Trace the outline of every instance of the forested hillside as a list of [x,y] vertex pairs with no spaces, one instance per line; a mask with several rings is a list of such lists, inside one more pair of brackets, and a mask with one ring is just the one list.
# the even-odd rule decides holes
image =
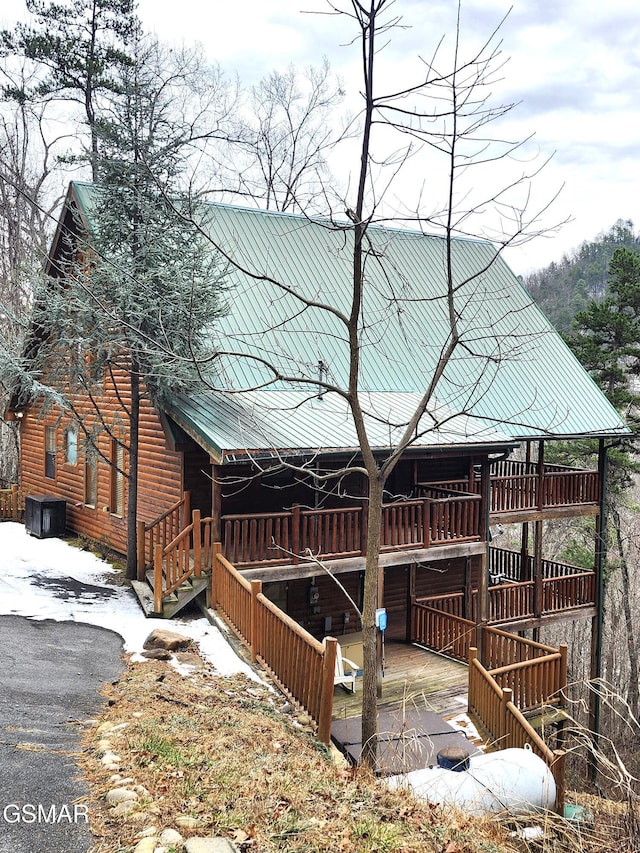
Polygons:
[[576,314],[586,308],[590,299],[599,299],[604,295],[608,278],[608,269],[615,250],[622,247],[632,248],[640,252],[640,236],[635,235],[633,222],[629,220],[618,220],[608,232],[598,235],[593,241],[587,241],[557,262],[524,278],[524,283],[528,291],[557,329],[565,333],[570,332],[572,320]]

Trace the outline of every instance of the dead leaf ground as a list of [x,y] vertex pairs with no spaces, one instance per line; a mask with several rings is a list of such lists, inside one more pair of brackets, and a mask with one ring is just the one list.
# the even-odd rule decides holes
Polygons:
[[517,827],[491,819],[477,820],[416,801],[402,792],[389,792],[380,781],[361,771],[335,767],[327,750],[298,722],[296,712],[278,692],[238,675],[230,679],[217,676],[204,662],[189,675],[180,675],[168,662],[151,662],[129,664],[120,680],[105,691],[109,703],[100,722],[128,724],[110,737],[121,762],[120,776],[132,778],[149,792],[138,809],[128,816],[117,816],[103,798],[114,783],[100,762],[97,726],[87,731],[81,765],[91,785],[90,809],[91,825],[96,841],[93,853],[122,853],[132,850],[146,826],[173,827],[180,814],[198,818],[202,828],[181,831],[183,835],[219,835],[233,839],[243,853],[397,853],[507,853],[514,850],[603,852],[633,850],[621,843],[626,821],[625,813],[601,814],[595,803],[588,805],[598,816],[595,829],[568,825],[549,816],[543,843],[524,842],[509,835]]

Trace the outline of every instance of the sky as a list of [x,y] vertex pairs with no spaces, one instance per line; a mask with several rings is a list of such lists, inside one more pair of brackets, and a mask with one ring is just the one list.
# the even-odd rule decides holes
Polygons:
[[[550,200],[555,199],[539,225],[551,231],[506,255],[517,274],[540,268],[610,228],[618,219],[630,219],[640,228],[640,204],[638,95],[640,91],[640,13],[630,0],[511,0],[479,0],[463,0],[461,15],[462,49],[471,51],[506,18],[499,31],[502,55],[507,61],[493,89],[501,102],[519,103],[494,130],[502,139],[532,139],[519,152],[518,161],[475,170],[470,182],[483,199],[507,176],[522,174],[551,158],[534,183],[530,209],[544,209]],[[319,64],[325,55],[341,78],[349,109],[358,109],[360,85],[357,45],[352,42],[353,30],[347,18],[315,13],[329,10],[326,0],[175,0],[139,0],[138,12],[146,29],[167,42],[201,43],[208,57],[250,87],[273,69]],[[457,5],[453,0],[396,0],[392,10],[401,17],[403,28],[389,32],[388,43],[379,55],[378,78],[381,88],[416,79],[423,69],[420,57],[430,57],[444,35],[443,55],[451,48]],[[421,203],[436,205],[441,167],[416,159],[408,164],[389,199],[400,209],[415,209],[419,195]],[[343,183],[353,178],[357,164],[353,147],[335,169]],[[24,13],[24,0],[5,0],[0,16],[6,25]],[[349,0],[336,0],[344,9]]]
[[[630,0],[520,0],[513,0],[513,7],[501,29],[502,51],[509,60],[503,72],[504,81],[499,87],[502,100],[521,103],[506,123],[506,134],[515,140],[535,135],[527,150],[527,160],[538,152],[541,158],[553,157],[538,179],[540,206],[560,192],[545,220],[547,227],[571,219],[559,232],[544,236],[509,254],[508,260],[516,272],[523,273],[561,259],[563,254],[611,227],[619,218],[632,220],[640,228],[640,129],[638,97],[640,90],[640,11]],[[145,25],[163,39],[200,41],[209,55],[226,68],[235,68],[244,83],[252,83],[274,68],[319,62],[326,55],[343,80],[349,97],[359,93],[358,51],[348,43],[352,32],[347,20],[310,13],[328,9],[325,0],[243,0],[239,2],[191,0],[140,0],[139,13]],[[390,33],[383,74],[397,74],[399,79],[413,79],[420,69],[418,56],[430,56],[442,35],[454,32],[456,4],[453,0],[397,0],[394,9],[408,29]],[[474,45],[479,37],[488,37],[512,6],[510,0],[462,0],[462,44]],[[418,173],[413,179],[421,184],[425,177]]]

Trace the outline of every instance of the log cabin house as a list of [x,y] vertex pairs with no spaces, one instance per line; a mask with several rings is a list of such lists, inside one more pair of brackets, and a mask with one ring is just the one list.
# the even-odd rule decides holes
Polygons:
[[[220,350],[210,388],[176,395],[159,410],[147,399],[143,406],[138,491],[139,596],[150,612],[172,614],[206,587],[199,566],[208,567],[213,542],[219,542],[222,555],[248,580],[260,580],[265,595],[317,639],[358,632],[366,543],[365,482],[360,472],[347,473],[320,490],[310,475],[357,466],[360,447],[343,399],[329,386],[344,386],[349,367],[344,329],[337,312],[348,312],[352,230],[326,221],[224,205],[207,205],[203,221],[217,250],[233,261],[229,312],[211,332]],[[607,444],[627,433],[627,428],[489,242],[454,240],[451,259],[461,343],[448,364],[412,441],[387,482],[382,524],[383,603],[388,613],[388,635],[456,651],[454,624],[486,625],[536,635],[545,623],[580,618],[592,619],[596,650],[602,578],[603,475]],[[440,237],[373,226],[368,232],[365,298],[360,326],[362,388],[361,403],[375,452],[383,457],[392,448],[428,383],[449,333],[446,293],[447,245]],[[75,424],[62,413],[40,414],[37,402],[21,407],[15,400],[13,414],[20,414],[22,494],[48,494],[65,498],[68,528],[125,552],[127,482],[105,459],[127,466],[119,444],[106,434],[99,437],[101,459],[85,455]],[[545,559],[544,529],[550,519],[594,517],[594,564],[587,569]],[[50,267],[71,248],[79,222],[89,229],[91,185],[72,184],[51,251]],[[599,445],[599,464],[591,471],[547,463],[547,449],[554,441],[593,438]],[[198,571],[169,569],[168,545],[189,527],[188,563]],[[127,392],[116,375],[105,379],[101,406],[108,421]],[[518,524],[517,547],[502,548],[497,530]],[[156,589],[144,593],[147,576]]]

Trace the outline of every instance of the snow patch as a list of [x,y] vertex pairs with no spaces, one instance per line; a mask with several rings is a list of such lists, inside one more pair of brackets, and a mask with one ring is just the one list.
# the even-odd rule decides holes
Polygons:
[[145,618],[133,591],[128,587],[118,585],[119,576],[110,564],[92,554],[74,547],[59,539],[38,539],[27,534],[23,525],[4,521],[0,526],[0,615],[16,615],[38,620],[74,621],[93,625],[113,631],[123,638],[125,651],[134,655],[134,660],[147,660],[140,656],[145,638],[154,628],[161,627],[183,634],[196,642],[202,655],[220,675],[228,676],[241,672],[255,680],[259,680],[253,670],[239,658],[217,627],[212,625],[206,618],[161,620]]

